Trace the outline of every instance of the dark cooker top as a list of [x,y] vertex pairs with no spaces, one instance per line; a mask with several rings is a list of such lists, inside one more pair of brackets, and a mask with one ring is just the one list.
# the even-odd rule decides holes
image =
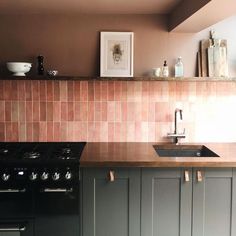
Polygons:
[[10,163],[14,162],[27,163],[67,163],[65,164],[72,163],[79,163],[80,157],[86,142],[0,142],[0,163]]

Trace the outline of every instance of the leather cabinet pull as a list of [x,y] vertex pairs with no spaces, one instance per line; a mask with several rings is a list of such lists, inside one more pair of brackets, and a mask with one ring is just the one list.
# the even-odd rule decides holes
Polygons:
[[184,172],[184,181],[186,182],[190,182],[190,179],[189,172],[190,171],[186,170]]
[[198,170],[196,174],[197,174],[197,182],[202,182],[203,180],[202,171]]
[[109,177],[108,175],[109,179],[110,182],[114,182],[115,180],[115,172],[111,170],[109,172]]

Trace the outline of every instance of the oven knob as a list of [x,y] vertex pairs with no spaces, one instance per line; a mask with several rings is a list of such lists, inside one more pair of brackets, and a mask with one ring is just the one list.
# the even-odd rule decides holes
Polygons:
[[53,172],[52,178],[55,182],[56,181],[60,179],[60,173],[59,172],[55,172],[54,174]]
[[38,176],[38,174],[34,172],[33,172],[29,175],[29,179],[32,181],[36,180]]
[[8,181],[10,177],[10,174],[4,173],[2,176],[2,180],[4,181]]
[[41,176],[42,181],[43,180],[47,180],[49,176],[50,175],[46,172],[43,172]]
[[67,171],[65,175],[65,179],[68,180],[70,180],[72,177],[72,173],[69,171]]

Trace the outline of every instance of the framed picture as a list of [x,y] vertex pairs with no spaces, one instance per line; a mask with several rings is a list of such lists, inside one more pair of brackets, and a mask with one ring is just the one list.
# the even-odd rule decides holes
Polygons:
[[133,75],[133,32],[101,32],[100,39],[100,77],[132,77]]

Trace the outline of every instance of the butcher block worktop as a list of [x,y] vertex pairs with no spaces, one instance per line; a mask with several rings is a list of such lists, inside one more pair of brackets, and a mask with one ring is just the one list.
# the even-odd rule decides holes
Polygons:
[[159,157],[152,145],[164,144],[162,143],[139,143],[87,143],[81,157],[80,163],[81,167],[236,167],[236,143],[197,143],[206,146],[219,155],[219,157]]

